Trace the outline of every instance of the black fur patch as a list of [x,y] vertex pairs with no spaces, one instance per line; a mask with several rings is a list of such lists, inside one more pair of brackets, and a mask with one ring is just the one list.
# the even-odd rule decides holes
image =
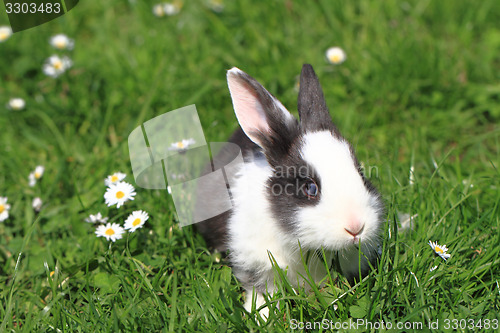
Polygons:
[[[273,165],[273,175],[269,179],[267,186],[267,193],[273,215],[280,223],[280,225],[286,232],[293,233],[295,230],[297,221],[296,218],[297,212],[301,207],[314,206],[318,204],[321,199],[321,192],[322,184],[319,175],[313,167],[301,158],[300,153],[300,148],[302,144],[302,135],[296,138],[285,156],[278,165]],[[304,187],[310,180],[314,181],[318,189],[318,194],[314,197],[307,196],[304,191]]]
[[274,119],[269,119],[269,124],[271,129],[271,133],[265,133],[267,134],[259,133],[258,135],[259,139],[262,144],[267,160],[272,167],[280,165],[283,159],[287,158],[287,156],[300,134],[300,129],[297,121],[294,117],[293,120],[287,121],[283,120],[285,123],[274,122]]
[[197,230],[202,234],[209,248],[215,249],[223,254],[228,250],[228,243],[227,222],[230,216],[232,211],[230,210],[216,216],[208,219],[198,223],[196,225]]
[[300,87],[298,99],[298,110],[302,129],[308,132],[321,131],[330,131],[336,138],[341,138],[340,133],[336,126],[332,123],[329,111],[325,101],[322,88],[316,75],[311,65],[307,64],[303,64],[300,80]]

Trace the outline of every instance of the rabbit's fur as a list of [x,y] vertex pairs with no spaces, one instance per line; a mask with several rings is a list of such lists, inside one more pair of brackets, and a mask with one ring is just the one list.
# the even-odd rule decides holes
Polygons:
[[[227,78],[235,113],[242,129],[237,130],[229,141],[240,146],[245,160],[237,176],[236,185],[230,188],[233,199],[234,209],[197,225],[210,246],[224,252],[229,249],[229,257],[234,273],[246,290],[246,308],[249,312],[252,307],[252,293],[256,292],[256,307],[264,304],[263,293],[275,291],[274,276],[270,255],[274,258],[279,266],[286,271],[290,282],[300,281],[299,275],[304,275],[304,266],[301,260],[301,252],[313,254],[308,264],[311,275],[317,283],[326,277],[324,259],[329,263],[336,259],[336,265],[348,279],[352,280],[368,270],[368,261],[376,259],[383,208],[380,195],[363,174],[352,147],[342,136],[331,120],[321,87],[312,66],[304,65],[301,74],[298,107],[300,122],[288,112],[284,106],[253,78],[236,67],[228,71]],[[317,254],[323,249],[327,259]],[[200,198],[205,201],[215,198]],[[359,247],[364,255],[359,255]]]

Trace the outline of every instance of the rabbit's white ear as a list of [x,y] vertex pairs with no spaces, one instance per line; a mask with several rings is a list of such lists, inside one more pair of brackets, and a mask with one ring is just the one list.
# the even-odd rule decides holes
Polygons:
[[244,72],[235,67],[227,72],[227,80],[236,116],[241,127],[245,133],[253,142],[262,147],[274,141],[277,134],[286,135],[282,129],[290,123],[296,123],[295,119],[284,107],[279,101],[275,98],[260,84],[254,79]]

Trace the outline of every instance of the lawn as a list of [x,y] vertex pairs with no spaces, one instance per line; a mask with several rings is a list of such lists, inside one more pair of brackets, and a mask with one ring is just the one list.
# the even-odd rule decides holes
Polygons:
[[[0,44],[0,197],[8,198],[9,216],[0,223],[0,332],[118,332],[183,331],[187,332],[302,331],[320,332],[335,329],[364,332],[390,328],[402,331],[498,331],[500,324],[500,6],[499,0],[469,1],[284,1],[225,1],[215,8],[212,1],[185,1],[177,14],[158,17],[153,14],[154,1],[130,0],[82,1],[64,16],[40,26],[14,34]],[[293,288],[278,268],[275,272],[280,291],[269,298],[270,316],[267,322],[244,311],[242,290],[226,261],[210,251],[194,226],[180,227],[173,202],[166,190],[150,190],[137,187],[130,164],[128,135],[150,118],[195,103],[207,142],[225,141],[238,126],[226,82],[226,70],[236,65],[257,79],[296,116],[298,74],[303,63],[312,63],[320,79],[333,119],[345,137],[352,143],[368,177],[380,191],[386,206],[382,254],[377,267],[355,286],[333,270],[322,287]],[[144,226],[114,242],[95,235],[96,226],[83,220],[98,212],[121,226],[131,212],[144,209],[150,215]],[[118,208],[104,204],[105,178],[115,172],[123,172],[136,191],[135,199]],[[72,66],[56,78],[44,74],[43,65],[52,54],[71,59]],[[50,37],[62,33],[75,41],[73,50],[58,50],[49,44]],[[335,45],[346,51],[347,61],[336,65],[327,62],[324,52]],[[432,250],[428,240],[447,245],[450,257],[445,261]],[[26,105],[19,111],[6,106],[13,97],[23,98]],[[43,175],[30,187],[29,175],[39,165],[44,167]],[[35,196],[44,202],[38,212],[31,206]],[[0,26],[10,24],[2,8]]]

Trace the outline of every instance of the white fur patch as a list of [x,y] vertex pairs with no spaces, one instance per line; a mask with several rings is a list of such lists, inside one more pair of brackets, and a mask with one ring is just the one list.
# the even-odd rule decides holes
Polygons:
[[268,252],[269,250],[277,260],[281,261],[284,256],[277,223],[272,217],[266,191],[266,184],[272,172],[268,164],[250,162],[244,164],[240,173],[238,174],[236,186],[231,189],[235,203],[234,211],[229,220],[228,227],[230,238],[231,259],[234,263],[243,267],[247,267],[252,270],[261,270],[270,267]]
[[336,139],[328,130],[305,134],[301,154],[303,159],[313,167],[320,180],[320,202],[316,205],[299,210],[299,225],[301,243],[310,248],[318,248],[322,246],[331,250],[349,250],[359,240],[353,240],[353,236],[346,231],[361,224],[364,230],[357,236],[361,242],[367,241],[371,242],[377,237],[378,221],[378,207],[373,206],[374,198],[368,191],[364,185],[363,179],[359,174],[347,142]]

